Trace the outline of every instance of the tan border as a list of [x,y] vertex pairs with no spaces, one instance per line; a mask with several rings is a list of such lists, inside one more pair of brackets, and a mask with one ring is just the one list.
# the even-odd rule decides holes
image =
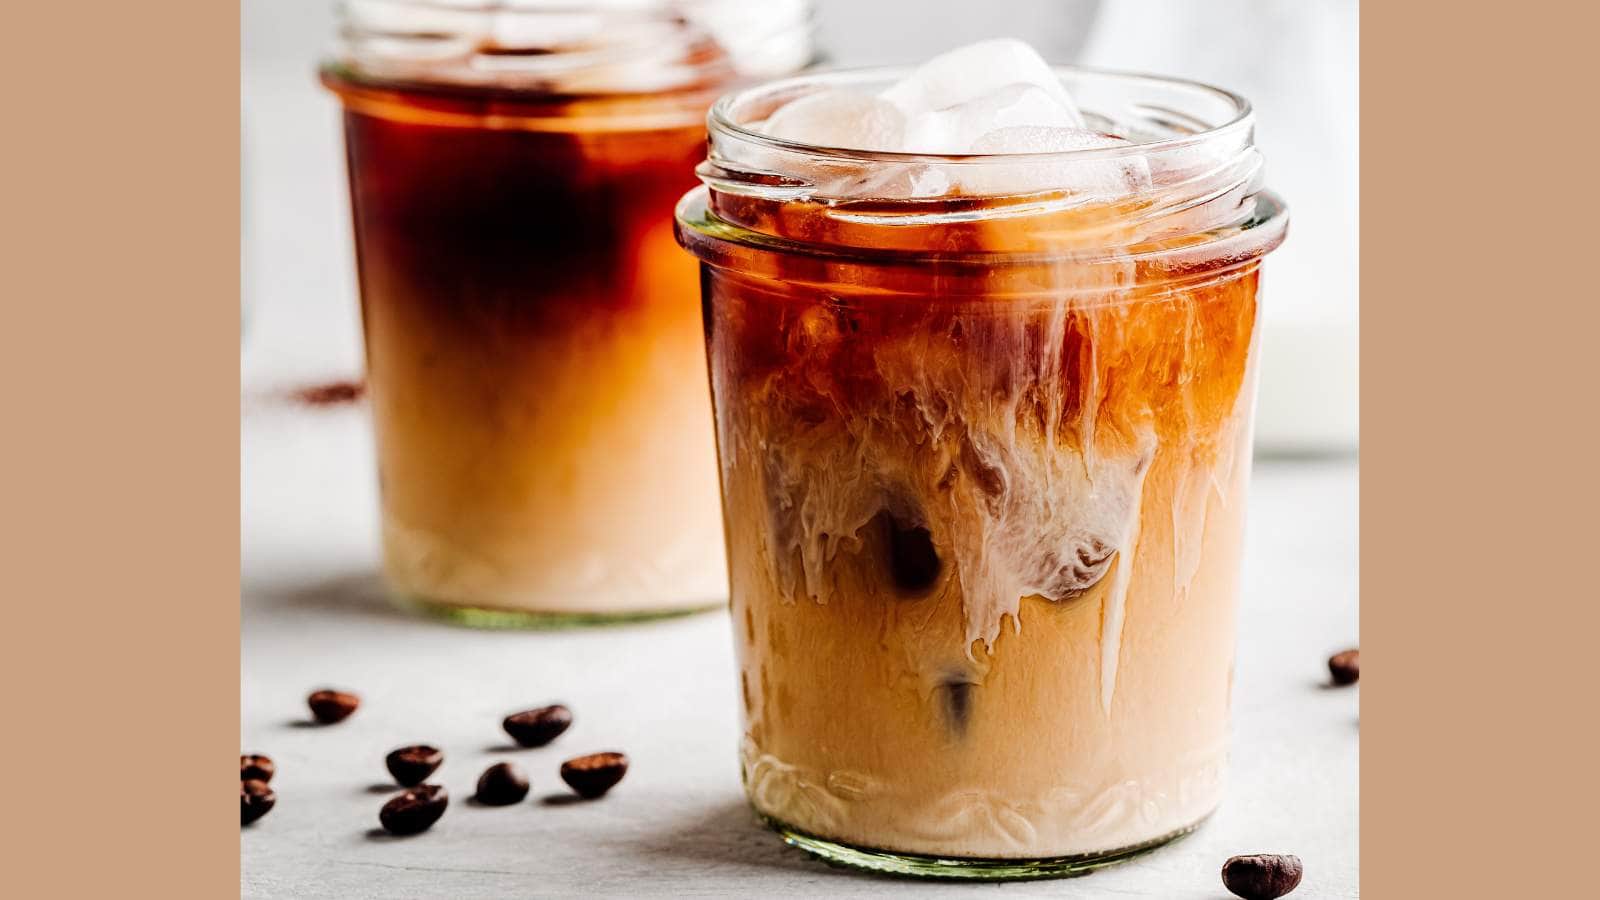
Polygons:
[[[181,12],[145,4],[32,4],[9,20],[6,236],[3,388],[10,434],[3,477],[8,572],[7,651],[0,657],[7,698],[6,893],[16,896],[228,897],[239,882],[228,787],[237,713],[237,385],[237,5],[196,0]],[[1573,570],[1593,560],[1595,322],[1592,199],[1574,195],[1566,174],[1594,167],[1591,27],[1549,18],[1538,3],[1480,12],[1469,5],[1368,3],[1363,31],[1364,122],[1364,569],[1367,576],[1363,882],[1374,897],[1562,896],[1590,880],[1593,765],[1593,704],[1594,576]],[[1449,138],[1501,114],[1516,117],[1474,153]]]
[[1595,12],[1581,4],[1368,3],[1362,30],[1363,126],[1362,429],[1363,680],[1362,883],[1373,898],[1526,898],[1594,893],[1596,611],[1595,451],[1600,322],[1595,289]]
[[238,854],[229,789],[237,737],[238,433],[238,6],[199,0],[189,3],[33,3],[7,9],[5,19],[3,164],[0,363],[6,437],[0,486],[6,576],[3,669],[5,708],[0,893],[10,897],[230,897],[238,888]]

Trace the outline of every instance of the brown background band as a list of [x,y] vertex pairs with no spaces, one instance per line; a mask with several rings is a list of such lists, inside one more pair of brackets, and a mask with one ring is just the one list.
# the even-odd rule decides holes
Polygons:
[[[238,13],[235,4],[197,1],[167,4],[30,4],[5,12],[3,264],[0,268],[0,393],[7,425],[0,475],[0,542],[7,569],[1,680],[5,690],[4,893],[20,897],[224,897],[237,890],[238,862],[230,792],[237,739],[237,569]],[[1364,463],[1364,886],[1371,897],[1525,897],[1593,882],[1596,493],[1597,322],[1592,11],[1545,2],[1497,6],[1491,14],[1463,4],[1370,3],[1365,11]],[[1060,885],[1063,895],[1093,896],[1093,879]]]

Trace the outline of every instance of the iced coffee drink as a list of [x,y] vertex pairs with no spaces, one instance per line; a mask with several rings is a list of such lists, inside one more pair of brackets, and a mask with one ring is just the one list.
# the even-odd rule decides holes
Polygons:
[[556,623],[665,613],[722,604],[727,585],[695,268],[672,240],[672,210],[704,152],[706,110],[714,96],[743,77],[790,72],[806,59],[805,5],[776,3],[757,16],[727,3],[564,4],[560,10],[391,1],[344,4],[344,41],[322,77],[342,102],[382,503],[384,570],[397,598],[480,625]]
[[1024,44],[1000,40],[962,49],[911,72],[850,72],[780,81],[724,98],[713,110],[704,184],[679,203],[678,238],[699,260],[727,534],[744,735],[741,766],[750,802],[787,840],[836,861],[906,874],[998,878],[1070,874],[1126,858],[1193,830],[1222,799],[1243,517],[1249,467],[1260,259],[1284,237],[1285,209],[1262,188],[1248,105],[1235,95],[1192,83],[1048,67]]

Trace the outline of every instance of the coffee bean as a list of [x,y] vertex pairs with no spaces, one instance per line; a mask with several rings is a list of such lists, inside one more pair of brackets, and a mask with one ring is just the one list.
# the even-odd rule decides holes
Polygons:
[[396,782],[403,786],[412,787],[421,784],[442,764],[444,757],[442,751],[428,745],[413,745],[397,749],[389,753],[385,759],[386,765]]
[[1328,664],[1333,684],[1338,685],[1349,685],[1357,682],[1359,678],[1359,649],[1351,649],[1336,654],[1328,660]]
[[1230,857],[1221,870],[1222,881],[1227,889],[1245,900],[1274,900],[1291,892],[1300,884],[1303,873],[1302,861],[1295,855],[1254,854]]
[[521,747],[540,747],[549,743],[568,729],[573,721],[572,713],[566,706],[558,704],[516,713],[505,718],[502,727]]
[[259,819],[272,809],[275,803],[275,793],[265,781],[252,779],[241,781],[241,825],[248,825]]
[[251,754],[241,756],[241,780],[256,780],[264,783],[270,781],[275,773],[275,765],[269,757]]
[[425,784],[406,791],[386,802],[380,811],[380,823],[385,830],[394,835],[412,835],[427,830],[443,815],[448,804],[448,794],[444,787],[437,785]]
[[628,769],[628,759],[624,754],[616,752],[602,752],[579,757],[564,762],[560,769],[561,778],[579,795],[587,799],[595,799],[605,794],[622,779]]
[[313,693],[306,699],[316,721],[323,724],[334,724],[347,718],[359,707],[360,699],[357,695],[346,692],[324,689]]
[[523,800],[529,792],[529,781],[521,770],[514,763],[505,762],[494,765],[485,770],[477,782],[476,799],[485,805],[500,806],[515,804]]

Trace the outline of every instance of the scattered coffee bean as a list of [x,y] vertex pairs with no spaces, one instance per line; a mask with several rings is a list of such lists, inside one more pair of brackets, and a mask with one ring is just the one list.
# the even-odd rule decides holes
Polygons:
[[1254,854],[1230,857],[1221,870],[1222,881],[1229,891],[1246,900],[1274,900],[1291,892],[1300,884],[1303,873],[1302,861],[1295,855]]
[[443,815],[448,804],[448,794],[443,786],[425,784],[406,791],[385,803],[380,812],[380,823],[385,830],[394,835],[412,835],[427,830]]
[[316,691],[309,696],[307,702],[316,721],[322,724],[332,724],[342,721],[351,715],[359,706],[360,698],[352,693],[325,689]]
[[622,779],[628,769],[628,759],[624,754],[615,752],[602,752],[579,757],[564,762],[560,769],[561,778],[579,795],[587,800],[601,797]]
[[1328,661],[1329,668],[1333,683],[1337,685],[1349,685],[1357,682],[1359,678],[1359,649],[1351,649],[1333,655]]
[[413,787],[422,783],[443,763],[444,755],[439,749],[425,745],[413,745],[394,750],[385,757],[386,766],[396,782],[403,786]]
[[485,770],[477,782],[476,799],[485,805],[496,806],[512,805],[521,801],[529,794],[529,781],[521,770],[514,763],[502,762],[494,765]]
[[366,385],[361,381],[345,380],[304,387],[292,392],[291,397],[308,406],[325,407],[353,403],[361,399],[365,393]]
[[503,722],[503,728],[521,747],[540,747],[549,743],[568,729],[573,721],[572,713],[566,706],[557,704],[546,707],[519,712],[506,717]]
[[252,779],[241,781],[241,825],[248,825],[259,819],[272,809],[275,803],[275,793],[265,781]]
[[241,756],[241,780],[256,780],[264,783],[270,781],[275,773],[275,764],[268,756],[249,754]]

